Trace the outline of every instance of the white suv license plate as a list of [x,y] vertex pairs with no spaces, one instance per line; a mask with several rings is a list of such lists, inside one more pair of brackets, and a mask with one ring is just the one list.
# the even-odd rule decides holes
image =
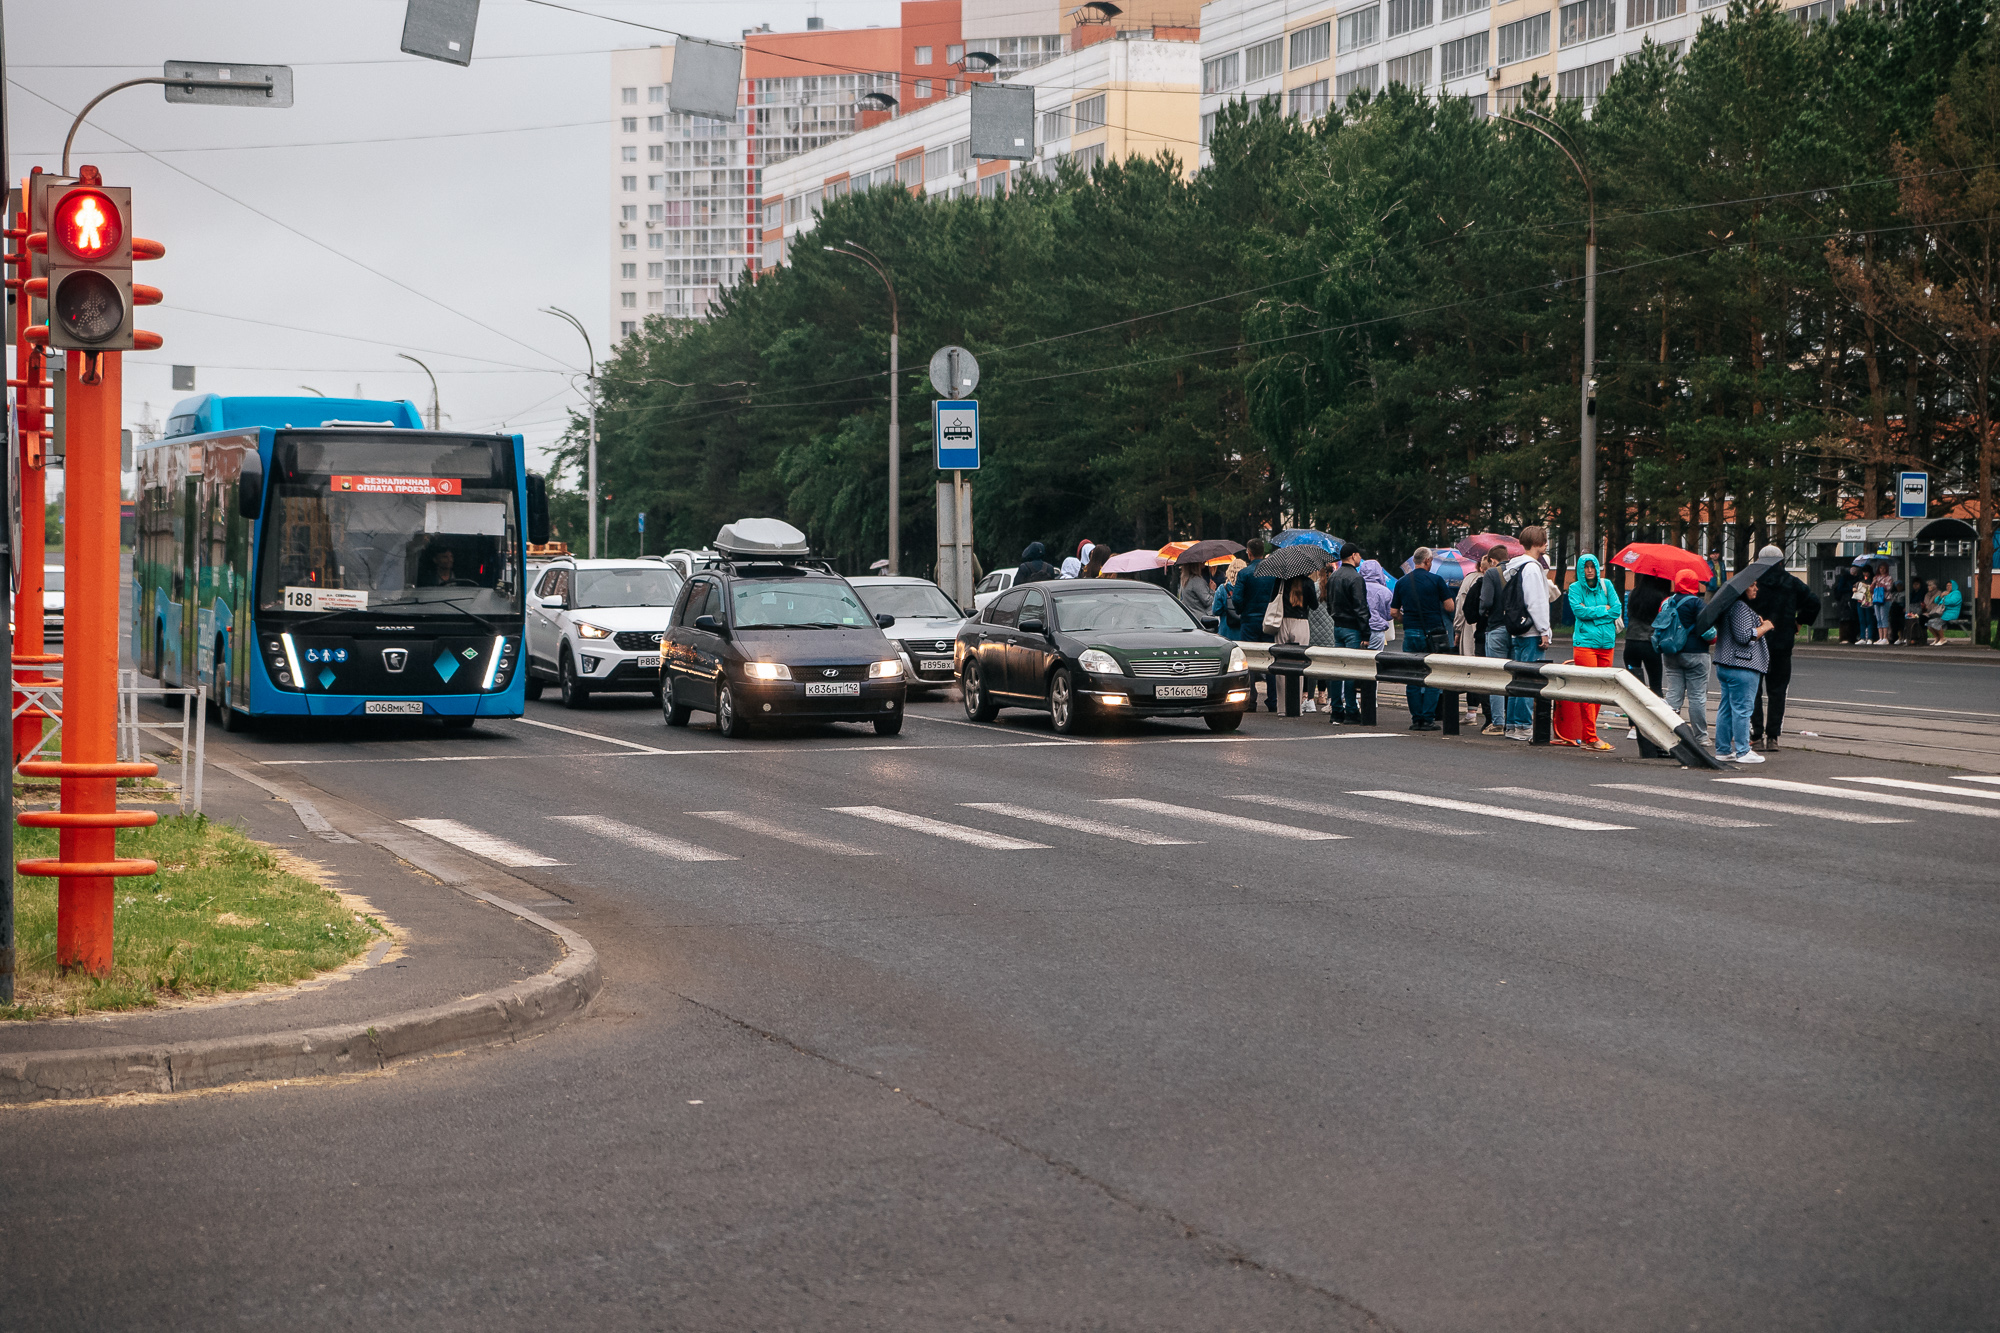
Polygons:
[[1208,695],[1208,686],[1204,684],[1186,685],[1162,684],[1155,687],[1155,698],[1163,700],[1190,699],[1205,699]]
[[635,667],[639,669],[660,669],[662,662],[661,655],[650,655],[636,658],[634,662]]
[[371,701],[365,701],[364,710],[365,714],[422,715],[425,706],[419,701]]
[[861,694],[860,682],[808,682],[805,687],[806,697],[850,696],[857,697]]
[[950,671],[954,669],[954,660],[950,657],[925,657],[918,660],[918,669],[922,671]]

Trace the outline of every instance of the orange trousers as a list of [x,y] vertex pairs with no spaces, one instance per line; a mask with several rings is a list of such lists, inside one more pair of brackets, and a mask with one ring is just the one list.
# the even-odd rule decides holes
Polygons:
[[[1599,706],[1595,704],[1564,701],[1556,704],[1552,721],[1555,734],[1560,739],[1587,746],[1599,741],[1596,725]],[[1608,667],[1614,665],[1614,649],[1575,647],[1572,651],[1572,659],[1576,665],[1590,667]]]

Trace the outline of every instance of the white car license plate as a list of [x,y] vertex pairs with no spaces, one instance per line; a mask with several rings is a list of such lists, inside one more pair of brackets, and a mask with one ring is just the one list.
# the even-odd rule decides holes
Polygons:
[[922,671],[951,671],[954,667],[954,660],[950,657],[925,657],[918,660],[918,669]]
[[861,692],[860,682],[821,682],[807,683],[805,689],[807,697],[848,696],[859,696]]
[[1205,684],[1182,685],[1162,684],[1155,687],[1155,697],[1162,700],[1173,699],[1206,699],[1209,687]]
[[420,701],[371,701],[365,701],[364,710],[365,714],[422,715],[424,707]]
[[635,661],[635,666],[640,669],[660,669],[662,662],[661,656],[656,655],[638,657]]

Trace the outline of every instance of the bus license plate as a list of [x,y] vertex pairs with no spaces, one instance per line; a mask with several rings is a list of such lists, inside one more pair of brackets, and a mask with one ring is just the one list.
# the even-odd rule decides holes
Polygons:
[[832,683],[807,683],[805,689],[807,697],[847,696],[859,696],[861,692],[860,682],[834,682]]
[[364,713],[369,714],[422,715],[424,706],[420,701],[367,701],[364,705]]
[[949,657],[926,657],[919,659],[918,668],[922,671],[951,671],[954,667],[954,660]]
[[1175,685],[1164,684],[1156,686],[1155,697],[1162,700],[1175,699],[1206,699],[1208,692],[1208,685]]
[[659,655],[639,656],[635,661],[636,668],[658,670],[661,666],[662,660]]

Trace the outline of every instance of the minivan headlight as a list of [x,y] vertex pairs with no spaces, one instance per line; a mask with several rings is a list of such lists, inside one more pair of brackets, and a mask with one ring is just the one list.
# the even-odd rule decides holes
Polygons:
[[1247,660],[1244,650],[1239,646],[1232,649],[1227,666],[1227,672],[1233,673],[1247,670]]
[[1092,674],[1115,675],[1122,675],[1123,671],[1120,665],[1112,655],[1102,649],[1089,649],[1082,653],[1078,660],[1082,669]]
[[782,663],[766,662],[748,662],[743,666],[746,675],[749,679],[771,681],[792,679],[788,665]]
[[602,628],[589,623],[577,622],[576,627],[580,637],[588,639],[602,639],[610,637],[611,631]]
[[869,674],[870,679],[891,679],[901,677],[904,673],[903,663],[900,658],[877,661],[870,665]]

